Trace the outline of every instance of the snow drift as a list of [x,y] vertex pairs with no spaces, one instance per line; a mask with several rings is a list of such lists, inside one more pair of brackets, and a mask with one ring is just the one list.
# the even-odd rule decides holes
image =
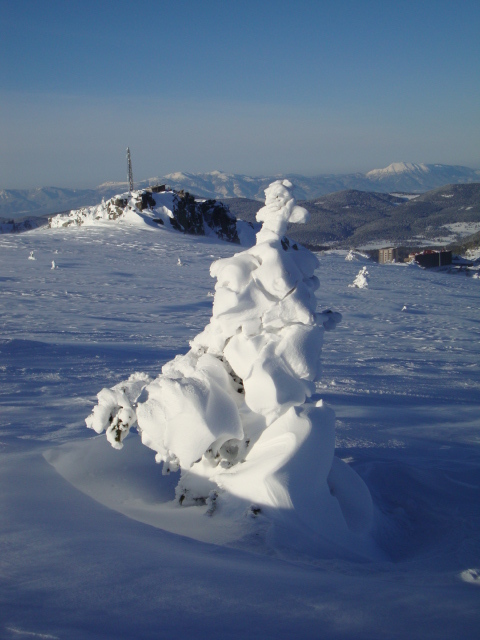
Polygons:
[[163,475],[179,472],[174,503],[178,509],[196,509],[199,515],[226,518],[239,523],[260,519],[280,544],[301,546],[307,537],[314,546],[340,547],[364,554],[371,552],[370,532],[374,511],[368,488],[350,467],[334,456],[335,438],[335,412],[314,396],[320,373],[320,360],[324,331],[334,329],[342,316],[329,310],[318,313],[315,292],[320,284],[314,272],[318,265],[317,257],[301,246],[291,243],[285,235],[289,223],[305,223],[309,212],[295,204],[289,180],[278,181],[266,188],[266,203],[256,216],[263,224],[253,248],[213,263],[210,274],[217,280],[211,322],[190,344],[191,350],[166,364],[155,381],[144,374],[132,374],[128,380],[98,394],[98,403],[86,421],[88,427],[105,435],[112,446],[120,450],[131,428],[136,426],[143,444],[154,451],[156,461],[163,464]]

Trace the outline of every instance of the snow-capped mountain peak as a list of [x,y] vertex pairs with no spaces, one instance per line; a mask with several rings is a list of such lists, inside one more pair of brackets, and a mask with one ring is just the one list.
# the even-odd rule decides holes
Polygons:
[[405,174],[423,174],[430,173],[430,166],[422,163],[395,162],[382,169],[374,169],[366,173],[366,177],[370,179],[374,179],[391,178],[389,177]]
[[[480,182],[480,171],[461,166],[404,162],[395,162],[382,169],[375,169],[367,173],[341,174],[328,174],[308,177],[300,175],[254,176],[230,173],[218,170],[202,173],[176,171],[163,176],[152,177],[134,183],[137,189],[143,189],[156,184],[165,184],[176,191],[185,190],[197,197],[210,199],[227,198],[246,198],[263,201],[265,188],[273,181],[280,178],[289,178],[296,186],[295,196],[301,200],[310,200],[331,193],[354,188],[361,191],[421,193],[449,184],[471,183]],[[97,204],[103,198],[108,199],[126,190],[128,186],[126,182],[106,182],[93,189],[71,189],[50,187],[22,190],[5,189],[0,195],[0,217],[19,219],[28,215],[51,214]]]
[[192,177],[192,174],[185,173],[179,172],[172,172],[174,173],[166,174],[163,178],[176,181],[180,180],[184,180],[188,179]]

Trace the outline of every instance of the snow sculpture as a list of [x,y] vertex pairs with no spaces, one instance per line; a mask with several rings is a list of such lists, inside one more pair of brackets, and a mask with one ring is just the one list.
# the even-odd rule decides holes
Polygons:
[[365,265],[358,273],[353,283],[347,286],[355,288],[362,288],[360,289],[368,288],[368,280],[369,274]]
[[232,518],[263,515],[272,522],[281,518],[282,530],[300,522],[304,529],[337,541],[366,532],[371,525],[372,507],[369,491],[352,469],[334,456],[335,436],[335,413],[320,400],[312,400],[320,370],[320,358],[324,331],[334,329],[342,316],[331,311],[316,312],[317,257],[285,236],[288,224],[306,222],[309,212],[295,204],[289,180],[278,180],[266,188],[266,204],[257,214],[257,220],[263,223],[255,247],[213,263],[210,274],[217,280],[211,322],[191,343],[190,351],[166,364],[155,381],[139,373],[111,389],[103,389],[98,395],[98,404],[86,421],[88,427],[106,435],[113,447],[120,448],[131,426],[136,424],[143,443],[156,452],[156,462],[163,462],[163,474],[181,470],[175,498],[182,507],[199,505],[212,517],[220,508]]

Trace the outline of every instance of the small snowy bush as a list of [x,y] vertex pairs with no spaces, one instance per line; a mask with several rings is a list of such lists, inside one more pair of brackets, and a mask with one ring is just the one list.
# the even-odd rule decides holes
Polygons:
[[302,223],[308,219],[308,212],[295,204],[289,180],[273,182],[265,192],[266,204],[256,215],[263,224],[254,247],[212,264],[210,273],[216,280],[213,314],[209,324],[191,343],[191,350],[166,364],[155,380],[136,374],[126,382],[98,393],[98,404],[85,422],[98,433],[105,431],[112,446],[120,449],[130,428],[136,424],[143,443],[155,452],[157,462],[163,462],[163,474],[180,470],[176,494],[176,502],[183,507],[200,505],[212,517],[220,510],[237,518],[241,514],[292,513],[311,530],[323,531],[332,525],[336,535],[344,531],[363,531],[369,527],[372,507],[368,491],[350,467],[334,457],[334,412],[319,400],[312,399],[320,373],[320,360],[324,331],[334,329],[342,316],[329,310],[318,314],[315,293],[320,283],[314,273],[318,265],[317,258],[306,249],[289,241],[285,235],[288,223]]
[[345,257],[345,260],[348,261],[356,261],[357,259],[354,251],[352,250],[351,249]]
[[368,280],[369,274],[365,265],[358,273],[353,283],[347,286],[355,288],[361,288],[363,289],[368,287]]

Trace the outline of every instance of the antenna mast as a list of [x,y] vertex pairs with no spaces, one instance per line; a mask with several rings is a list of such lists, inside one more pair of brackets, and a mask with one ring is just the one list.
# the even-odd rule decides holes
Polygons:
[[132,192],[134,187],[133,180],[133,175],[131,159],[130,150],[128,146],[127,148],[127,155],[128,171],[128,175],[129,191]]

